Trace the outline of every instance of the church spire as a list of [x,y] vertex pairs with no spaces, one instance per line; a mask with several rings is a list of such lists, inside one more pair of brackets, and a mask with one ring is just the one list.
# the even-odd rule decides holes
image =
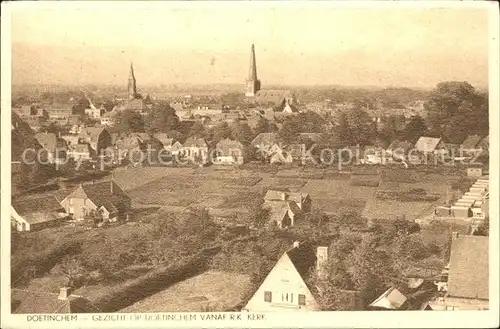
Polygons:
[[251,54],[249,72],[249,80],[257,80],[257,72],[255,56],[255,49],[254,44],[252,44],[251,49]]
[[130,64],[130,71],[128,81],[128,99],[130,100],[135,98],[137,94],[136,83],[132,61]]
[[254,44],[252,44],[251,49],[251,54],[249,72],[248,80],[246,82],[246,91],[245,95],[249,97],[255,96],[255,95],[260,88],[260,80],[258,80],[257,76],[257,72],[255,56],[255,49]]

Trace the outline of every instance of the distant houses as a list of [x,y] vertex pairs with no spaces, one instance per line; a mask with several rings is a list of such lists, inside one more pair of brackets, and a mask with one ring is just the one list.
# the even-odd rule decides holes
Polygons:
[[66,158],[67,150],[67,146],[65,140],[57,136],[53,133],[44,132],[35,134],[35,138],[42,147],[43,149],[43,154],[40,154],[40,159],[49,163],[55,163],[64,162]]
[[180,157],[187,160],[192,163],[199,164],[204,164],[208,163],[209,159],[209,154],[208,145],[204,139],[195,137],[189,137],[185,142],[181,148],[178,153]]

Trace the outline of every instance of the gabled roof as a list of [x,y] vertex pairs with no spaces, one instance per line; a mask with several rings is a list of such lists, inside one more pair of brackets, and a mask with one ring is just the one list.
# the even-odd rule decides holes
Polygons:
[[185,142],[183,146],[186,147],[207,147],[207,144],[203,138],[191,137],[189,137]]
[[450,266],[448,284],[448,295],[452,297],[457,297],[477,299],[489,299],[489,241],[488,237],[480,236],[465,235],[456,237],[452,241],[450,259]]
[[100,312],[98,308],[92,304],[89,300],[81,296],[71,295],[65,300],[58,299],[58,294],[40,291],[32,291],[17,289],[11,289],[11,298],[13,305],[12,313],[19,314],[47,314],[70,313],[96,313]]
[[476,135],[469,135],[464,141],[461,145],[463,149],[473,149],[477,148],[477,147],[480,142],[482,138],[480,136]]
[[82,129],[83,130],[79,133],[79,137],[85,139],[85,140],[89,140],[93,142],[97,142],[101,133],[104,131],[108,131],[103,127],[86,127]]
[[268,190],[265,195],[264,198],[265,201],[275,200],[279,200],[284,201],[287,199],[287,192],[283,191],[272,190]]
[[387,150],[395,150],[399,149],[404,151],[405,152],[406,152],[412,148],[414,148],[413,147],[412,143],[403,141],[393,140],[391,143],[387,148]]
[[173,144],[174,140],[174,139],[170,137],[167,133],[156,133],[158,134],[154,134],[154,138],[155,138],[161,142],[164,146],[169,146]]
[[43,148],[49,151],[54,151],[58,146],[61,147],[63,146],[64,142],[58,141],[57,135],[53,133],[49,133],[45,132],[46,133],[36,133],[34,137]]
[[57,213],[64,213],[65,211],[61,204],[59,202],[54,196],[51,195],[49,196],[34,198],[27,198],[12,200],[12,206],[17,213],[24,218],[27,222],[31,224],[49,221],[56,218]]
[[[130,197],[122,190],[116,182],[112,181],[104,181],[99,183],[80,185],[70,194],[72,198],[83,198],[88,197],[99,209],[102,205],[109,211],[116,209],[116,205],[124,201],[129,201]],[[111,183],[113,188],[113,192],[111,194]]]
[[293,248],[287,251],[286,253],[289,258],[298,272],[305,282],[307,282],[310,270],[313,269],[316,263],[316,254],[314,248],[310,244],[306,243],[302,243],[298,246]]
[[416,149],[421,152],[430,152],[434,151],[441,141],[441,138],[425,137],[420,137],[416,143],[415,146]]
[[236,140],[232,140],[227,138],[221,140],[216,144],[216,148],[219,149],[229,150],[230,149],[243,149],[244,147],[242,143]]
[[251,143],[254,146],[268,146],[274,144],[278,142],[278,139],[277,134],[273,133],[261,133],[255,137]]
[[400,309],[402,305],[406,302],[407,298],[400,291],[394,287],[392,287],[386,291],[373,302],[369,305],[374,308],[395,309]]

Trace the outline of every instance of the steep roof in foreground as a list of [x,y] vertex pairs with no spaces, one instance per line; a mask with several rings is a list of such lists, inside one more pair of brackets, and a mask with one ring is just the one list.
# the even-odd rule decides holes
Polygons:
[[477,299],[489,299],[488,291],[489,287],[489,238],[482,236],[463,235],[453,239],[451,248],[449,277],[448,282],[448,295],[451,297],[457,297]]

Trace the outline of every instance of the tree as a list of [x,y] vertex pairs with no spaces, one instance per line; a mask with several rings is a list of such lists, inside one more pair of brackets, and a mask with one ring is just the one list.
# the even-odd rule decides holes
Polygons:
[[151,133],[166,132],[178,129],[179,119],[175,111],[168,103],[164,102],[160,102],[154,104],[146,118],[146,131]]
[[76,102],[72,107],[72,114],[76,114],[82,116],[84,116],[85,112],[85,109],[90,108],[90,102],[84,97],[79,97]]
[[250,144],[254,137],[254,135],[249,125],[245,122],[241,123],[237,122],[234,122],[231,126],[231,128],[232,136],[238,141],[245,145],[246,145]]
[[477,230],[474,231],[473,235],[480,236],[489,236],[489,218],[486,218],[483,223],[482,223],[478,226]]
[[370,143],[372,137],[372,133],[371,126],[372,121],[370,117],[367,112],[358,107],[356,107],[349,111],[346,115],[347,120],[350,128],[350,132],[351,142],[355,144],[365,145]]
[[83,265],[80,260],[73,256],[67,256],[63,258],[62,262],[57,265],[54,270],[57,273],[64,275],[68,280],[68,286],[76,288],[82,283],[81,281],[87,273],[86,269]]
[[144,121],[141,115],[135,111],[130,109],[127,109],[122,111],[118,112],[115,118],[115,123],[114,127],[116,131],[125,133],[140,132],[144,132]]
[[462,142],[465,134],[471,134],[486,135],[488,132],[488,111],[487,94],[479,94],[472,85],[467,82],[451,81],[446,81],[438,84],[434,90],[432,91],[424,105],[424,107],[428,114],[427,119],[431,134],[438,136],[446,136],[451,142],[458,143]]
[[259,117],[257,124],[254,130],[254,135],[257,135],[261,133],[266,133],[277,132],[278,130],[275,124],[270,122],[265,118],[263,117]]
[[300,123],[297,121],[295,117],[287,117],[284,121],[279,133],[280,138],[286,143],[291,143],[296,142],[298,135],[298,134],[302,132],[302,128]]
[[207,134],[207,132],[204,125],[199,121],[196,121],[191,128],[189,135],[189,136],[194,137],[201,138],[205,138]]
[[415,143],[418,139],[420,137],[426,134],[427,132],[427,128],[425,122],[421,116],[417,115],[412,117],[410,121],[405,127],[401,133],[400,136],[402,140],[408,141],[412,143]]
[[351,130],[347,119],[347,115],[343,112],[340,112],[338,118],[338,126],[336,134],[336,138],[338,142],[339,145],[343,146],[347,146],[352,144]]
[[229,138],[232,139],[232,133],[231,128],[230,128],[228,123],[224,121],[220,123],[212,129],[214,142],[218,142],[223,139]]

